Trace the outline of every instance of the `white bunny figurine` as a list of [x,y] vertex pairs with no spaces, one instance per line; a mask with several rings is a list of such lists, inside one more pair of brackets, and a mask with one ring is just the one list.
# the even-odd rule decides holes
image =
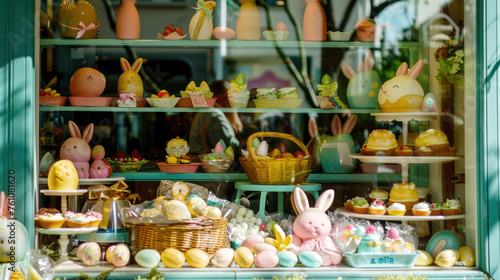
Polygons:
[[342,258],[341,252],[336,246],[330,236],[332,226],[330,220],[325,212],[327,211],[333,202],[335,194],[333,190],[330,189],[324,192],[318,199],[314,208],[310,208],[306,194],[298,185],[294,190],[293,195],[293,199],[294,209],[298,215],[293,224],[293,242],[294,246],[289,249],[298,255],[302,252],[307,251],[316,251],[322,256],[323,260],[322,266],[328,266],[337,265],[341,262]]
[[60,158],[72,161],[76,169],[77,169],[79,178],[82,179],[89,178],[89,163],[91,156],[91,150],[89,144],[88,144],[91,140],[93,135],[94,125],[91,123],[86,127],[82,137],[79,127],[73,121],[69,121],[68,125],[71,137],[66,140],[62,145],[60,149]]

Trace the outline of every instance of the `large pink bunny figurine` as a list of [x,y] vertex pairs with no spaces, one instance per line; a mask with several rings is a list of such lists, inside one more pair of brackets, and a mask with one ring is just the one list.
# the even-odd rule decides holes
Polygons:
[[90,164],[90,168],[89,172],[90,178],[106,178],[110,176],[112,172],[111,167],[110,165],[106,163],[104,159],[105,155],[105,151],[103,146],[99,145],[96,145],[92,150],[92,157],[93,161],[91,165]]
[[89,178],[89,161],[91,157],[91,150],[89,144],[88,144],[92,138],[93,134],[94,126],[91,122],[84,130],[83,137],[78,126],[73,121],[69,121],[68,125],[71,137],[66,140],[62,145],[60,152],[60,159],[66,159],[72,161],[78,172],[79,179],[84,179]]
[[293,195],[295,209],[298,215],[293,225],[293,243],[295,246],[289,249],[298,255],[302,252],[307,251],[316,251],[322,256],[323,260],[322,266],[328,266],[337,265],[341,262],[342,258],[341,252],[336,246],[330,236],[332,226],[330,220],[325,212],[327,211],[333,202],[335,194],[333,190],[327,190],[320,196],[314,208],[310,208],[306,194],[298,185],[294,190]]

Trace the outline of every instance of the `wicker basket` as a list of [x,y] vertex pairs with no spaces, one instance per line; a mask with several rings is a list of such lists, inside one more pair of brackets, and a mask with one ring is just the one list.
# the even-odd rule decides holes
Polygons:
[[147,249],[154,249],[160,253],[169,248],[174,248],[184,253],[188,250],[193,248],[200,249],[212,256],[218,249],[230,246],[226,231],[228,219],[211,220],[209,219],[198,219],[200,220],[181,222],[164,226],[153,224],[137,224],[133,225],[134,233],[134,246],[136,251]]
[[[301,184],[306,181],[312,169],[312,165],[315,160],[309,153],[302,141],[291,135],[282,133],[270,132],[259,132],[251,135],[247,141],[247,147],[249,154],[248,158],[240,157],[240,162],[247,176],[253,184],[287,185],[294,184]],[[287,139],[296,143],[300,149],[304,151],[306,157],[302,158],[283,158],[279,159],[273,158],[257,158],[251,147],[254,137],[271,137]]]

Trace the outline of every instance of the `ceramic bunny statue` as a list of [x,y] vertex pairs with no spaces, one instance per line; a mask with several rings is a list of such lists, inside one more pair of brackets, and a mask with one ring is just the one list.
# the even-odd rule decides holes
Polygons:
[[125,58],[121,57],[120,60],[121,67],[124,72],[120,76],[118,82],[118,92],[120,93],[123,91],[131,92],[135,94],[136,98],[142,98],[144,89],[142,80],[138,73],[141,68],[143,63],[143,59],[139,58],[135,61],[131,67],[129,63]]
[[322,266],[338,265],[342,261],[342,256],[340,250],[336,246],[330,236],[332,226],[330,220],[325,212],[327,211],[333,202],[335,193],[331,189],[324,192],[319,198],[314,208],[310,208],[306,194],[298,185],[294,190],[293,197],[294,209],[298,215],[293,224],[293,242],[294,246],[289,249],[298,255],[302,252],[307,251],[316,251],[322,256],[323,260]]
[[108,177],[112,174],[112,170],[111,165],[104,160],[105,154],[104,146],[98,145],[92,149],[92,159],[94,160],[90,166],[90,170],[89,171],[90,178],[106,178]]
[[424,97],[424,91],[421,85],[416,79],[422,70],[424,65],[423,61],[419,60],[408,72],[408,64],[404,62],[400,66],[397,71],[395,77],[387,81],[381,86],[378,97],[378,102],[383,112],[415,112],[420,111],[420,106]]
[[331,126],[333,136],[328,137],[321,145],[320,159],[324,173],[349,173],[353,171],[356,165],[356,160],[347,156],[355,152],[354,140],[350,134],[355,126],[358,118],[355,114],[350,116],[346,121],[343,126],[340,118],[338,114],[335,114]]
[[373,70],[374,64],[373,53],[369,51],[365,54],[364,61],[358,64],[358,74],[345,62],[342,63],[342,71],[346,77],[350,80],[347,89],[347,97],[350,108],[363,109],[379,108],[378,95],[382,82],[379,74]]
[[93,134],[94,126],[91,122],[84,130],[83,137],[78,126],[74,122],[70,121],[68,125],[71,137],[65,140],[60,149],[60,155],[61,159],[71,160],[76,168],[78,172],[78,176],[80,179],[89,178],[89,161],[91,157],[91,150],[89,144],[88,144],[92,138]]

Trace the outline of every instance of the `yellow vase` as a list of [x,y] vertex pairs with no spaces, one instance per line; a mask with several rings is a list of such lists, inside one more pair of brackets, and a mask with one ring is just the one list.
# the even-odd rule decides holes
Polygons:
[[257,0],[240,0],[241,6],[238,15],[236,32],[237,40],[260,40],[261,35],[260,16],[259,11],[255,3]]

